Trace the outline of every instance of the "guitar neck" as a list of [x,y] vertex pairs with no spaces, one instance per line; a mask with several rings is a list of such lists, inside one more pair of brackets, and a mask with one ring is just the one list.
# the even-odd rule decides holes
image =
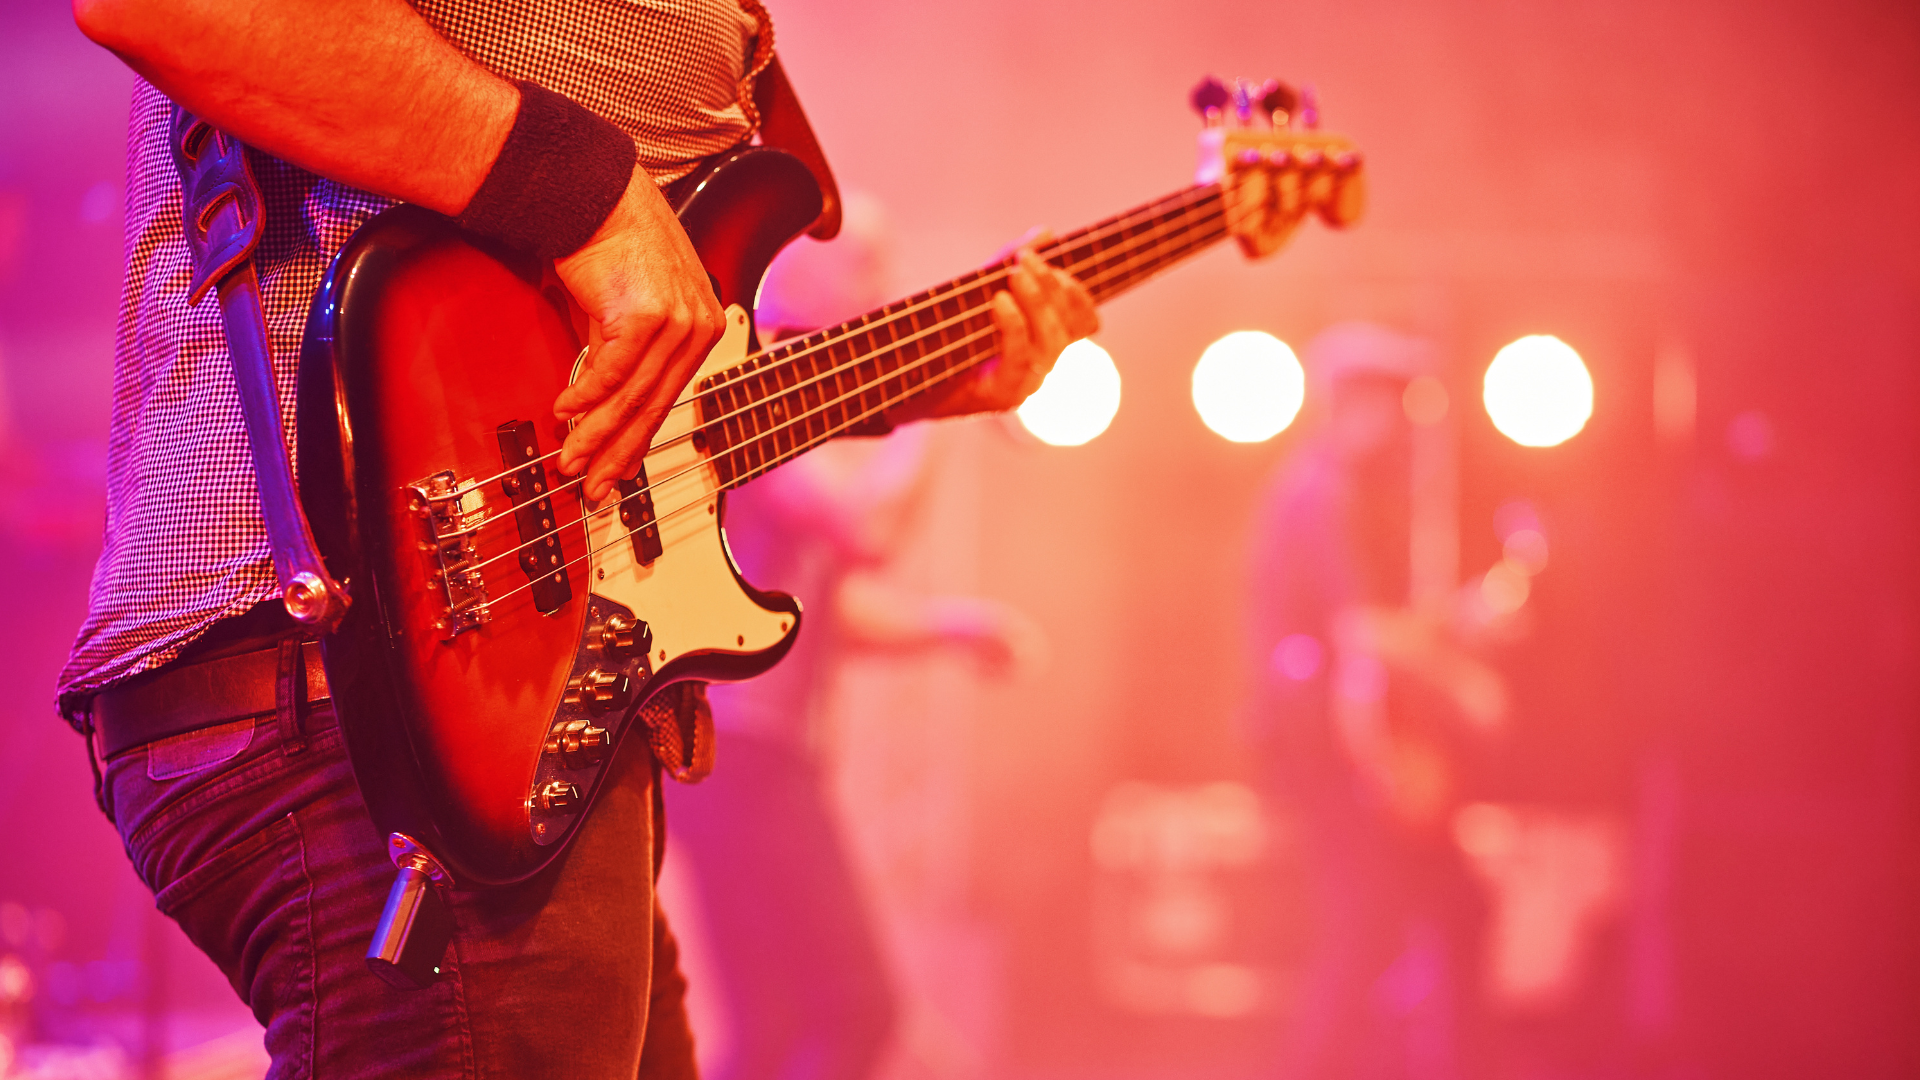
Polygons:
[[[833,437],[872,421],[888,408],[915,400],[1001,351],[991,316],[990,297],[1001,290],[1014,261],[1012,256],[843,323],[758,353],[738,366],[703,379],[697,387],[702,438],[724,489],[739,485]],[[1036,252],[1047,262],[1073,274],[1101,303],[1149,279],[1229,235],[1226,208],[1219,184],[1189,188],[1057,238]]]

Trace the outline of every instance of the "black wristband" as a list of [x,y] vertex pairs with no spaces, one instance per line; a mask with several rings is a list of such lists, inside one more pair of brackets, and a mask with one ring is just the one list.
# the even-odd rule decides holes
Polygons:
[[516,82],[521,98],[514,124],[491,169],[457,221],[462,227],[547,259],[563,257],[579,249],[596,232],[625,193],[638,154],[633,140],[616,126],[564,96],[529,82]]

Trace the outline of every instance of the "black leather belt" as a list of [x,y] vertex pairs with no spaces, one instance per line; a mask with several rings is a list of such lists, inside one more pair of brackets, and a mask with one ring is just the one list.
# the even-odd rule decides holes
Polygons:
[[[96,694],[89,703],[103,759],[156,740],[238,720],[276,714],[278,704],[279,645],[220,658],[175,665]],[[330,696],[317,642],[297,643],[304,672],[305,703],[329,700]]]

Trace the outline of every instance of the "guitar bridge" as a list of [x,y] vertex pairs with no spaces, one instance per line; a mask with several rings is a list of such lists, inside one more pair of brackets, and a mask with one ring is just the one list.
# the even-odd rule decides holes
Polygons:
[[434,624],[447,641],[488,621],[487,589],[475,556],[474,536],[486,519],[484,497],[472,480],[461,481],[450,471],[443,471],[408,485],[412,510],[421,521],[425,534],[422,545],[429,558],[431,578],[444,599],[443,615]]

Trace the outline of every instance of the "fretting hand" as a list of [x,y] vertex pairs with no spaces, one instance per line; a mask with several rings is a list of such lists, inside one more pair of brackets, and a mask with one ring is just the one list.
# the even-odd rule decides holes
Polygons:
[[1002,342],[1002,354],[968,375],[956,380],[950,390],[938,391],[889,410],[886,416],[896,424],[918,419],[1001,411],[1018,406],[1039,387],[1067,344],[1097,332],[1100,324],[1092,296],[1069,274],[1046,263],[1035,254],[1033,245],[1044,244],[1051,236],[1043,233],[1031,237],[1017,252],[1015,265],[1008,277],[1008,289],[993,295],[992,316]]

